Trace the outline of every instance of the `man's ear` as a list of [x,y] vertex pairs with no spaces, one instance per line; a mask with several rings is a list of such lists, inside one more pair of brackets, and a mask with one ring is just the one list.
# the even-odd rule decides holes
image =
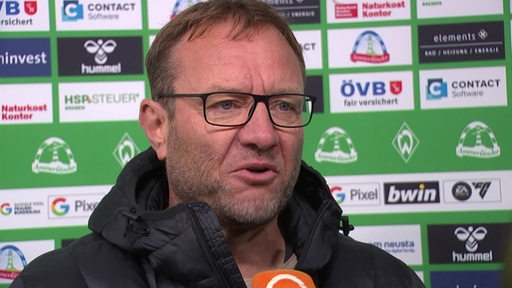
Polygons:
[[159,159],[161,160],[165,160],[167,151],[167,145],[166,145],[168,129],[168,116],[166,110],[158,103],[152,100],[145,99],[140,103],[139,118],[139,122],[145,133],[152,147],[156,152]]

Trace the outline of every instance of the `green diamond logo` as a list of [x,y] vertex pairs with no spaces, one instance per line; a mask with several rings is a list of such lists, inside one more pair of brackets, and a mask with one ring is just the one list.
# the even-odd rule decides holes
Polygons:
[[392,144],[403,160],[406,164],[408,162],[414,153],[420,143],[418,139],[410,127],[404,122],[393,139]]

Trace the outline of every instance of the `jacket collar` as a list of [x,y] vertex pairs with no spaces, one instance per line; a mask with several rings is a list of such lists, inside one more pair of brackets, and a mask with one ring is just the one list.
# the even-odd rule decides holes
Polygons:
[[[90,229],[100,234],[108,241],[131,254],[141,255],[157,271],[181,282],[185,282],[194,287],[244,287],[242,278],[225,240],[219,222],[208,205],[200,202],[184,203],[165,209],[168,191],[164,165],[156,156],[155,151],[150,148],[129,162],[118,177],[117,182],[96,208],[89,221]],[[303,162],[298,182],[292,198],[279,217],[279,222],[287,241],[298,258],[297,269],[313,274],[328,262],[332,255],[338,232],[341,209],[332,197],[324,179],[314,170]]]

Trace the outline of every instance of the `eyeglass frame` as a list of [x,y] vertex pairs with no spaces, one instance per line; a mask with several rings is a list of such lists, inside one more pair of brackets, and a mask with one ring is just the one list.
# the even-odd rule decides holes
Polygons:
[[[223,91],[215,91],[217,92],[197,93],[166,93],[158,94],[156,98],[158,100],[162,98],[189,98],[196,97],[201,98],[203,105],[203,115],[205,122],[211,125],[223,127],[235,127],[242,126],[248,123],[252,117],[254,113],[256,107],[259,102],[263,102],[266,107],[269,117],[273,125],[278,127],[289,128],[301,128],[309,125],[312,119],[314,109],[314,105],[317,98],[318,97],[305,94],[297,93],[280,93],[264,95],[261,95],[243,92]],[[254,102],[248,113],[246,121],[240,124],[218,124],[210,122],[207,117],[206,112],[206,100],[209,96],[215,94],[234,94],[251,96],[254,100]],[[294,96],[309,97],[311,104],[311,112],[307,121],[301,125],[293,126],[282,125],[275,123],[270,111],[269,103],[269,99],[273,96],[284,96],[282,95]]]

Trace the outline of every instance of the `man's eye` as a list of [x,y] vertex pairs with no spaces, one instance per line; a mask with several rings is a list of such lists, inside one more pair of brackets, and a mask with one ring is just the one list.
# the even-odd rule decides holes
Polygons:
[[223,101],[217,104],[218,108],[225,110],[228,110],[233,108],[233,102],[231,101]]
[[280,102],[277,107],[282,111],[288,111],[292,108],[290,104],[286,102]]

